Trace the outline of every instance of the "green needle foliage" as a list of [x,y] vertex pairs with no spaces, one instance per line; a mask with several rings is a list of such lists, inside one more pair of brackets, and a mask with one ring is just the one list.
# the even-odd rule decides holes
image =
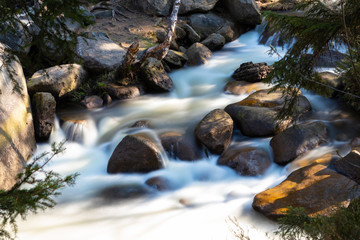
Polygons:
[[[339,0],[335,1],[319,0],[305,0],[296,7],[296,14],[280,14],[272,12],[265,12],[264,15],[269,22],[274,32],[279,32],[282,40],[290,46],[287,52],[279,61],[274,64],[274,71],[268,76],[267,81],[275,85],[274,89],[281,89],[295,95],[300,88],[311,90],[323,95],[328,96],[333,88],[322,81],[318,74],[314,71],[315,65],[321,55],[337,48],[342,47],[346,47],[347,51],[347,56],[344,61],[340,64],[338,70],[343,73],[342,77],[345,85],[346,94],[348,98],[353,101],[358,101],[360,93],[360,47],[359,43],[360,29],[360,0]],[[283,118],[293,113],[291,106],[291,100],[288,105],[279,115]],[[271,53],[278,54],[275,48],[272,48]]]
[[24,220],[29,213],[36,213],[40,210],[44,210],[53,207],[57,204],[53,198],[61,194],[59,190],[67,186],[71,186],[73,185],[78,174],[74,174],[63,177],[57,173],[50,170],[45,170],[44,167],[57,155],[63,152],[65,141],[58,144],[52,143],[52,152],[46,152],[35,158],[32,163],[28,164],[21,173],[17,176],[18,180],[16,184],[8,191],[0,190],[0,215],[2,219],[0,227],[0,239],[13,239],[16,237],[17,229],[16,219],[20,216]]

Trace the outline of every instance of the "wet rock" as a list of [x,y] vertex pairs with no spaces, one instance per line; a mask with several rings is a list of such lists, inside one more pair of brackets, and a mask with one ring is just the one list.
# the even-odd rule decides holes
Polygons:
[[108,163],[107,170],[108,173],[132,173],[136,172],[145,173],[163,168],[164,164],[159,147],[152,141],[150,139],[140,135],[128,135],[121,141],[115,149],[110,158]]
[[201,40],[201,36],[189,25],[188,24],[184,24],[183,27],[187,34],[187,36],[188,40],[192,43],[200,42]]
[[106,90],[112,98],[119,99],[119,100],[128,99],[134,98],[144,94],[144,93],[143,89],[141,85],[125,86],[121,86],[114,84],[107,84]]
[[222,35],[215,33],[214,33],[210,35],[203,41],[201,43],[207,47],[212,51],[220,50],[224,46],[226,41],[224,37]]
[[109,94],[105,94],[103,97],[103,101],[104,105],[108,106],[109,105],[112,103],[112,99],[110,95]]
[[115,70],[120,64],[126,52],[123,48],[111,40],[105,37],[100,35],[96,35],[91,39],[86,39],[82,37],[78,37],[78,43],[76,47],[76,52],[83,60],[84,67],[90,71],[96,73],[109,72]]
[[138,76],[139,76],[141,82],[145,84],[147,86],[147,90],[151,92],[168,92],[172,90],[173,88],[173,84],[172,80],[168,74],[165,70],[161,62],[162,61],[155,60],[157,59],[150,58],[142,65],[138,72]]
[[195,134],[198,140],[203,144],[211,151],[217,154],[221,154],[230,144],[232,136],[233,130],[233,121],[231,118],[224,110],[216,109],[207,114],[198,124],[195,130]]
[[87,73],[81,65],[75,64],[66,64],[64,65],[56,66],[35,72],[32,76],[27,83],[28,90],[31,95],[35,94],[37,92],[49,92],[56,98],[60,98],[64,97],[69,93],[75,90],[79,87],[81,83],[85,81],[87,77]]
[[235,20],[238,22],[252,25],[256,25],[261,23],[261,16],[260,11],[255,1],[253,0],[224,0],[223,3],[233,18]]
[[358,183],[360,183],[360,154],[358,150],[352,150],[351,152],[344,157],[335,161],[334,163],[334,167],[337,172],[346,176],[350,178]]
[[161,192],[163,191],[167,191],[172,189],[171,184],[171,182],[167,179],[163,177],[159,176],[155,177],[153,177],[146,180],[145,184],[146,184],[151,187]]
[[34,121],[35,135],[37,141],[39,142],[44,141],[48,141],[51,133],[54,126],[56,106],[56,102],[54,97],[49,93],[43,92],[39,92],[33,95],[32,101]]
[[219,157],[217,164],[227,166],[233,169],[241,175],[250,176],[256,176],[264,173],[266,169],[268,169],[271,163],[269,156],[267,152],[261,149],[257,149],[252,147],[247,147],[231,146]]
[[260,82],[256,83],[251,83],[243,81],[229,81],[224,88],[224,92],[228,94],[238,95],[249,94],[250,94],[256,91],[264,89],[268,89],[269,86],[265,84]]
[[322,121],[312,122],[304,123],[297,125],[291,127],[276,135],[271,139],[270,144],[273,150],[274,154],[274,161],[279,164],[285,164],[291,161],[300,155],[317,147],[322,143],[327,141],[327,131],[326,126]]
[[259,82],[266,78],[268,74],[272,69],[272,67],[268,66],[267,63],[259,63],[245,62],[247,63],[242,63],[238,69],[236,69],[232,76],[232,78],[238,81],[245,81],[254,83],[255,82]]
[[182,68],[188,60],[186,54],[177,51],[169,50],[168,53],[164,59],[164,60],[169,67],[175,69]]
[[339,174],[323,165],[319,164],[315,164],[297,170],[290,174],[283,182],[276,186],[260,193],[255,196],[252,206],[256,210],[263,214],[267,217],[275,220],[285,215],[285,212],[289,206],[296,207],[303,207],[309,216],[322,215],[329,215],[340,206],[347,206],[350,202],[349,200],[360,196],[360,192],[359,185],[355,182],[340,174]]
[[128,184],[126,185],[119,185],[111,186],[101,190],[101,191],[97,193],[98,197],[102,198],[105,201],[111,202],[116,201],[122,200],[133,199],[141,197],[143,197],[152,193],[150,189],[145,186],[141,184]]
[[140,121],[136,121],[132,126],[131,124],[131,128],[149,128],[150,126],[150,121],[146,120],[138,120]]
[[208,13],[206,14],[194,14],[190,16],[190,24],[195,31],[200,35],[203,40],[211,34],[214,33],[224,25],[225,21],[224,19],[212,13]]
[[94,95],[92,96],[88,96],[84,98],[81,102],[81,105],[86,108],[89,109],[101,108],[103,105],[103,99],[98,96]]
[[160,139],[163,147],[170,157],[177,158],[181,160],[189,160],[187,161],[197,160],[201,158],[201,155],[197,145],[195,141],[196,140],[189,137],[188,137],[181,133],[177,132],[167,132],[160,135]]
[[29,158],[36,148],[36,144],[34,132],[33,118],[31,110],[30,102],[25,79],[22,68],[19,61],[16,56],[9,56],[8,53],[9,49],[4,49],[7,47],[0,42],[0,61],[4,63],[0,69],[0,141],[0,189],[9,190],[15,183],[15,179],[19,171],[23,169],[23,165]]
[[188,57],[188,59],[187,64],[191,66],[198,65],[200,65],[206,63],[208,58],[209,59],[212,55],[212,53],[207,47],[200,43],[194,43],[188,50],[187,48],[186,54]]

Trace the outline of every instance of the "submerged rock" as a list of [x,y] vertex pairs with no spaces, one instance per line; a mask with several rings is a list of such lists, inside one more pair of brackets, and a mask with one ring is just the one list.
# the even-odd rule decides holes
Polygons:
[[288,176],[286,180],[274,187],[264,191],[256,195],[252,205],[255,210],[263,214],[267,217],[275,220],[285,215],[286,210],[291,206],[304,208],[306,212],[309,216],[322,215],[329,215],[340,206],[347,206],[352,198],[360,197],[360,189],[357,183],[340,174],[339,174],[323,165],[319,164],[314,164],[295,171]]
[[230,144],[232,136],[233,130],[233,121],[230,116],[224,110],[216,109],[207,114],[198,124],[195,130],[195,134],[198,140],[207,147],[211,151],[217,154],[221,154]]
[[28,90],[31,95],[35,94],[37,92],[49,92],[56,98],[60,98],[64,97],[71,92],[75,90],[85,81],[87,77],[87,73],[81,65],[75,64],[66,64],[62,65],[56,66],[35,72],[32,76],[27,83]]
[[187,57],[188,55],[188,59],[187,64],[191,66],[198,65],[200,65],[206,63],[208,58],[209,59],[212,55],[212,53],[207,47],[200,43],[194,43],[186,52]]
[[145,184],[146,184],[151,187],[161,192],[163,191],[167,191],[172,189],[171,183],[167,178],[159,176],[155,177],[153,177],[146,180]]
[[108,173],[130,173],[139,172],[144,173],[160,169],[164,167],[164,163],[161,156],[161,152],[158,146],[148,138],[141,135],[128,135],[121,141],[115,149],[110,158],[108,163],[107,170]]
[[49,138],[51,133],[54,126],[56,106],[56,102],[54,97],[49,93],[43,92],[39,92],[33,95],[32,102],[34,119],[35,135],[37,141],[47,141]]
[[276,135],[271,139],[270,144],[273,150],[274,154],[274,161],[279,164],[285,164],[291,161],[300,155],[317,147],[322,143],[327,141],[327,131],[326,126],[322,121],[312,122],[304,123],[297,125],[291,127],[280,133]]
[[254,176],[259,175],[264,173],[267,168],[271,165],[271,160],[270,162],[269,154],[265,151],[261,149],[257,149],[252,147],[230,146],[220,157],[217,163],[220,165],[224,165],[229,167],[233,169],[241,175],[250,176]]
[[0,69],[0,140],[0,189],[5,190],[9,190],[15,183],[17,174],[22,170],[25,163],[36,148],[36,144],[34,132],[33,118],[31,110],[30,102],[25,79],[22,67],[16,56],[9,56],[5,45],[0,42],[0,60],[1,64]]

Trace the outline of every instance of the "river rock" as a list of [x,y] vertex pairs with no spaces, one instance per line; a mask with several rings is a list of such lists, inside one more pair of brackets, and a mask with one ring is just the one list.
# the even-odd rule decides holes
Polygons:
[[352,149],[360,151],[360,139],[359,137],[355,137],[350,143],[350,145]]
[[274,162],[281,164],[285,164],[291,161],[300,155],[317,147],[322,143],[327,141],[327,129],[325,124],[319,120],[315,122],[311,122],[299,124],[291,127],[276,135],[271,139],[270,144],[273,150],[274,154]]
[[88,96],[86,97],[80,102],[82,106],[88,109],[90,109],[101,108],[103,105],[103,99],[98,96],[94,95],[92,96]]
[[256,25],[261,23],[261,16],[260,11],[255,1],[253,0],[224,0],[223,3],[229,12],[232,17],[238,22],[252,25]]
[[8,55],[8,49],[6,50],[6,46],[0,43],[0,94],[0,147],[0,189],[4,190],[8,190],[16,183],[15,179],[17,175],[36,148],[33,120],[28,92],[25,78],[23,74],[23,70],[17,57]]
[[120,200],[124,200],[135,199],[137,198],[146,196],[152,193],[153,193],[153,191],[143,184],[133,183],[128,183],[130,184],[118,185],[110,186],[100,190],[96,195],[104,201],[107,202],[117,202]]
[[220,34],[221,35],[225,38],[226,42],[230,42],[235,40],[240,36],[240,32],[235,25],[236,24],[230,21],[226,21],[223,25],[216,33]]
[[189,137],[188,137],[181,133],[177,132],[167,132],[160,135],[160,139],[163,147],[165,150],[169,155],[171,157],[176,159],[177,158],[181,160],[186,160],[190,161],[197,160],[201,158],[200,152],[197,145],[195,141],[196,140]]
[[184,30],[186,31],[188,40],[193,44],[194,43],[199,42],[201,41],[201,37],[190,25],[186,24],[184,24],[183,27]]
[[164,60],[169,67],[175,69],[182,68],[188,60],[188,59],[185,53],[180,52],[171,50],[169,50],[167,54],[164,59]]
[[252,205],[255,210],[263,214],[267,217],[275,220],[285,215],[285,212],[289,206],[296,207],[303,207],[309,216],[322,215],[330,215],[338,206],[347,206],[352,198],[360,197],[360,189],[357,183],[340,174],[339,174],[323,165],[319,164],[314,164],[295,171],[288,176],[286,180],[274,187],[264,191],[256,195]]
[[271,165],[271,160],[270,162],[269,154],[265,151],[261,149],[257,149],[252,147],[243,147],[234,145],[236,146],[231,146],[222,154],[218,160],[217,164],[227,166],[233,169],[241,175],[250,176],[254,176],[259,175],[264,173],[267,168]]
[[344,157],[339,159],[334,162],[334,167],[336,171],[352,179],[358,183],[360,183],[360,154],[358,150],[352,150],[351,152]]
[[37,92],[49,92],[56,98],[60,98],[64,97],[69,93],[75,90],[79,87],[81,83],[85,81],[87,77],[87,73],[81,65],[77,64],[66,64],[64,65],[56,66],[35,72],[29,80],[28,79],[27,85],[29,93],[32,95]]
[[144,94],[144,91],[141,85],[140,85],[120,86],[112,83],[111,84],[107,84],[106,89],[106,90],[111,97],[111,98],[120,99],[118,100],[129,99],[134,98]]
[[217,33],[212,33],[214,34],[209,35],[206,39],[201,42],[201,43],[207,47],[212,51],[220,50],[224,46],[226,42],[225,38],[221,35]]
[[256,91],[264,89],[268,89],[269,86],[265,84],[260,82],[256,83],[251,83],[243,81],[229,81],[224,88],[224,92],[227,94],[240,95],[246,94],[250,94]]
[[150,128],[151,126],[151,124],[149,120],[139,120],[137,121],[129,127],[134,128]]
[[199,65],[204,64],[208,61],[206,60],[209,59],[212,55],[212,53],[207,47],[200,43],[194,43],[188,50],[187,48],[186,54],[188,57],[188,59],[187,64],[191,66]]
[[157,190],[161,192],[170,190],[172,189],[171,182],[167,179],[165,177],[158,176],[150,178],[144,183],[151,187],[156,189]]
[[194,14],[190,16],[190,24],[195,31],[200,35],[202,39],[204,39],[221,28],[224,25],[225,21],[224,19],[212,13],[208,13],[206,14]]
[[139,77],[141,82],[145,84],[147,86],[147,90],[151,92],[168,92],[172,90],[173,88],[173,84],[172,80],[168,74],[165,70],[161,62],[153,58],[150,58],[144,62],[140,69],[139,68],[138,75]]
[[224,110],[216,109],[207,114],[198,124],[195,130],[195,134],[198,140],[203,144],[211,151],[217,154],[221,154],[230,144],[232,136],[233,130],[233,121],[231,118]]
[[108,173],[131,173],[138,172],[145,173],[163,168],[164,166],[164,162],[161,156],[161,152],[158,146],[152,141],[148,138],[138,134],[136,135],[129,135],[124,138],[117,146],[111,156],[108,163],[107,170]]
[[111,40],[100,34],[98,34],[89,39],[86,39],[82,37],[78,37],[78,43],[76,47],[76,53],[82,58],[83,62],[85,68],[92,72],[97,73],[109,72],[115,70],[120,64],[126,52],[123,48]]
[[54,126],[56,106],[56,102],[54,97],[49,93],[43,92],[39,92],[33,95],[32,101],[34,121],[35,133],[36,139],[38,142],[43,141],[48,141],[51,133]]
[[[156,31],[156,34],[157,42],[160,43],[164,42],[166,38],[167,34],[166,30],[160,29]],[[179,49],[179,46],[176,41],[176,34],[174,38],[173,36],[171,43],[170,41],[170,49],[177,50]]]
[[268,74],[272,69],[272,67],[268,66],[266,62],[261,63],[245,62],[247,63],[242,63],[239,68],[235,70],[236,71],[232,74],[232,78],[238,81],[245,81],[254,83],[255,82],[259,82],[266,78]]

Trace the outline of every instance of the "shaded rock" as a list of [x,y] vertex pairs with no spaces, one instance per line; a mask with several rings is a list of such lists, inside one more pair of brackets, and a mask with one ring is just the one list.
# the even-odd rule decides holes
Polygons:
[[296,125],[291,127],[278,134],[271,139],[270,144],[273,150],[274,154],[274,161],[279,164],[285,164],[291,161],[300,155],[317,147],[322,143],[327,141],[327,131],[326,126],[322,121],[317,121]]
[[190,25],[186,24],[184,24],[183,27],[184,30],[186,31],[188,40],[192,43],[200,42],[201,41],[201,37]]
[[198,124],[195,130],[195,134],[198,140],[207,147],[211,151],[217,154],[221,154],[229,145],[231,141],[233,130],[233,121],[231,118],[224,110],[216,109],[207,114]]
[[149,128],[150,126],[150,121],[146,120],[138,120],[140,121],[136,121],[132,126],[131,124],[131,128]]
[[209,11],[214,8],[215,4],[220,0],[182,0],[181,3],[179,11],[180,14],[184,14],[192,12],[205,12]]
[[[282,126],[281,123],[276,120],[277,112],[269,108],[265,107],[256,107],[244,106],[239,103],[234,103],[226,106],[225,110],[232,118],[241,131],[242,135],[253,137],[261,137],[274,135],[277,131],[281,131],[285,126],[285,122]],[[280,126],[276,125],[280,124]]]
[[34,121],[35,132],[35,136],[37,141],[48,141],[51,133],[54,126],[56,106],[56,102],[54,97],[50,93],[44,92],[39,92],[33,95],[32,101]]
[[145,184],[146,184],[151,187],[161,192],[163,191],[167,191],[172,189],[171,184],[169,180],[163,177],[159,176],[155,177],[153,177],[146,180]]
[[261,16],[260,11],[255,1],[253,0],[224,0],[223,2],[225,6],[234,20],[238,22],[252,25],[256,25],[261,23]]
[[226,41],[224,37],[221,35],[216,33],[212,33],[214,34],[209,35],[206,39],[201,42],[201,43],[207,47],[212,51],[219,50],[224,46]]
[[129,99],[137,97],[144,94],[144,92],[141,85],[125,86],[121,86],[114,84],[107,84],[106,90],[111,97],[117,99],[121,100],[125,99]]
[[124,138],[118,145],[115,149],[110,158],[108,163],[107,170],[108,173],[118,173],[122,172],[125,173],[140,172],[144,173],[160,169],[164,167],[164,163],[161,156],[161,152],[157,145],[148,138],[137,134],[138,135],[129,135]]
[[112,103],[112,99],[110,95],[109,94],[105,94],[103,97],[103,102],[105,106],[106,104],[106,106],[111,104]]
[[[5,44],[15,51],[23,52],[26,54],[28,54],[30,50],[29,44],[30,45],[33,39],[33,34],[31,31],[30,34],[27,30],[33,31],[33,28],[37,28],[32,20],[24,19],[19,19],[19,22],[14,22],[12,26],[13,30],[15,31],[2,31],[0,34],[0,42]],[[4,25],[4,29],[8,27],[10,27],[8,23],[3,23]],[[23,27],[26,26],[26,28]]]
[[240,35],[240,33],[237,29],[234,23],[229,21],[225,21],[227,22],[215,33],[217,33],[221,35],[225,38],[226,42],[230,42],[237,39]]
[[27,85],[29,93],[32,95],[37,92],[49,92],[56,98],[60,98],[64,97],[69,93],[77,89],[80,85],[88,77],[87,73],[81,65],[75,64],[66,64],[64,65],[56,66],[35,72],[29,80],[28,79]]
[[360,151],[360,138],[358,137],[357,137],[353,139],[352,140],[350,144],[353,150],[354,149]]
[[148,188],[142,184],[128,184],[126,185],[118,185],[107,187],[98,192],[97,195],[99,197],[106,201],[110,201],[110,202],[122,200],[133,199],[141,197],[143,197],[152,193],[152,191]]
[[[156,31],[156,36],[158,44],[159,43],[161,43],[165,41],[167,34],[168,33],[164,30],[160,29]],[[176,36],[175,36],[170,43],[170,49],[175,49],[175,50],[179,49],[179,46],[176,41]]]
[[203,40],[211,34],[214,33],[218,30],[224,25],[225,21],[224,19],[212,13],[209,13],[205,14],[194,14],[190,16],[190,24],[195,31],[200,35]]
[[25,79],[22,68],[19,61],[16,56],[9,56],[8,53],[9,49],[6,50],[4,45],[0,42],[0,59],[2,63],[0,67],[0,142],[0,189],[8,190],[16,183],[15,179],[18,173],[22,170],[25,163],[30,157],[36,148],[36,144],[34,132],[33,117],[31,111],[30,102]]
[[[331,50],[322,54],[318,57],[316,58],[315,65],[317,67],[331,68],[335,68],[336,67],[338,62],[339,62],[345,58],[345,55],[342,53],[336,50]],[[306,56],[309,60],[313,58],[312,54],[306,54]]]
[[101,35],[96,35],[98,36],[92,37],[95,39],[86,39],[82,37],[78,37],[78,43],[76,47],[76,52],[83,60],[84,67],[90,71],[96,73],[109,72],[115,70],[120,64],[126,52],[123,48],[111,40]]
[[201,155],[197,145],[195,141],[196,140],[189,137],[188,137],[181,133],[177,132],[167,132],[160,135],[160,139],[163,147],[170,157],[175,158],[177,158],[181,160],[187,160],[191,161],[193,160],[197,160],[201,158]]
[[255,82],[259,82],[266,78],[268,74],[272,69],[272,67],[268,66],[267,63],[259,63],[245,62],[247,63],[242,63],[239,68],[235,70],[236,71],[232,74],[232,78],[238,81],[245,81],[254,83]]
[[224,88],[224,92],[228,94],[238,95],[249,94],[259,90],[266,89],[268,89],[269,86],[265,84],[260,82],[256,83],[251,83],[243,81],[229,81]]
[[360,154],[358,150],[352,150],[349,154],[342,158],[335,161],[334,163],[334,167],[337,172],[346,176],[350,178],[358,183],[360,183]]
[[[321,72],[319,74],[321,78],[325,83],[326,84],[331,86],[335,88],[340,90],[343,89],[343,83],[340,77],[336,74],[332,72]],[[332,91],[331,95],[334,96],[335,96],[337,92],[329,89],[331,91]]]
[[267,152],[261,149],[257,149],[252,147],[247,147],[231,146],[219,157],[217,164],[227,166],[233,169],[241,175],[250,176],[254,176],[259,175],[264,173],[266,169],[268,169],[271,163],[269,156]]
[[253,208],[271,219],[277,219],[285,215],[285,213],[289,206],[296,207],[303,207],[309,216],[322,215],[329,215],[340,206],[347,206],[351,199],[358,197],[360,194],[359,187],[357,183],[340,174],[339,174],[323,165],[319,164],[315,164],[297,170],[290,174],[283,182],[276,186],[260,193],[256,195],[252,204]]
[[165,70],[161,62],[155,59],[151,58],[150,58],[144,62],[140,69],[139,68],[138,75],[139,77],[141,82],[145,84],[150,92],[167,92],[171,91],[173,87],[173,83],[172,80],[168,74]]
[[103,105],[103,99],[98,96],[94,95],[92,96],[88,96],[84,98],[81,102],[81,105],[88,109],[101,108]]
[[167,55],[165,56],[164,60],[170,68],[177,69],[183,67],[188,59],[186,55],[186,54],[177,51],[169,50]]
[[200,65],[206,63],[208,58],[209,59],[212,55],[212,53],[207,47],[200,43],[194,43],[188,50],[187,48],[186,54],[188,57],[188,59],[187,64],[191,66],[198,65]]
[[95,16],[96,20],[97,19],[112,18],[112,10],[108,9],[96,9],[90,12]]

